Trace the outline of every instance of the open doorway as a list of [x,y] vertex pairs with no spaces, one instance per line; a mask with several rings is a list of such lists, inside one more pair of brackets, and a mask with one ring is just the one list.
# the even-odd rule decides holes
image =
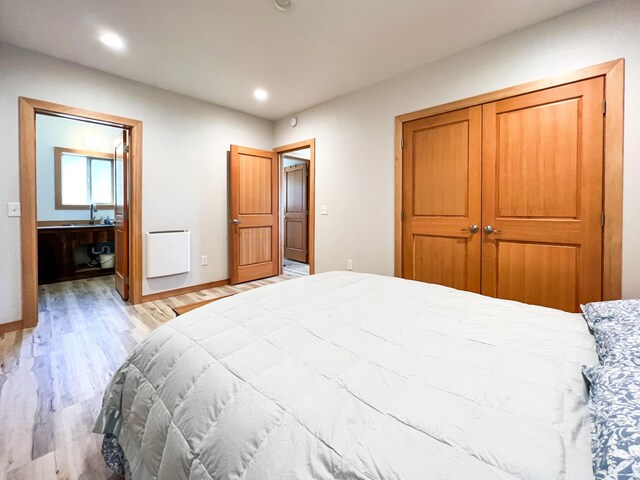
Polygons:
[[308,234],[309,200],[308,196],[309,190],[309,175],[310,147],[281,154],[282,169],[280,186],[282,229],[282,264],[283,273],[290,276],[304,276],[309,274],[308,253]]
[[279,154],[279,161],[280,235],[280,272],[291,277],[310,275],[314,273],[315,205],[315,140],[308,140],[273,149]]
[[136,120],[20,97],[20,180],[22,255],[22,328],[35,327],[38,320],[39,285],[96,277],[112,277],[111,285],[125,300],[130,297],[132,304],[141,301],[141,145],[142,122]]
[[[37,113],[36,118],[36,173],[37,195],[38,269],[38,284],[43,285],[115,274],[115,239],[116,169],[116,148],[122,149],[123,128],[91,123],[82,120]],[[119,179],[120,188],[117,196],[122,196],[123,179]]]

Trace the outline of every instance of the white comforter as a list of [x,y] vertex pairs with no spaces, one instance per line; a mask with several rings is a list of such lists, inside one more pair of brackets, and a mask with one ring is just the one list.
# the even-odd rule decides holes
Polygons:
[[592,478],[587,393],[580,366],[597,364],[593,340],[581,316],[492,298],[433,285],[374,275],[334,272],[284,282],[243,293],[194,310],[156,330],[144,343],[137,347],[115,376],[106,394],[103,415],[124,451],[135,479],[482,479],[582,479]]

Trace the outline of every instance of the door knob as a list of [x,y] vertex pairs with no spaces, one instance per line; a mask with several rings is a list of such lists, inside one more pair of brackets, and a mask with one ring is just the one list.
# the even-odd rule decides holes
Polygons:
[[464,231],[468,231],[472,233],[476,233],[480,230],[479,229],[478,225],[474,224],[467,228],[463,228],[462,230]]
[[483,231],[488,234],[493,233],[500,233],[500,231],[495,229],[490,225],[488,225],[483,228]]
[[233,219],[232,222],[234,225],[239,225],[237,224],[243,223],[238,219]]

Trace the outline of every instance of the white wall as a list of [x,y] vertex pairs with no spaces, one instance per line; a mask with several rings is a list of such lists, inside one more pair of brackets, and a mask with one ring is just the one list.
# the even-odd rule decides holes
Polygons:
[[[268,121],[93,70],[26,50],[0,43],[0,250],[0,324],[21,319],[21,292],[20,219],[5,216],[6,202],[19,201],[18,124],[18,96],[24,96],[143,120],[143,231],[170,229],[190,229],[192,233],[192,271],[188,274],[144,281],[143,292],[150,293],[228,278],[227,248],[227,151],[231,143],[266,149],[273,148],[273,123]],[[209,255],[209,266],[200,267],[200,255]]]
[[[122,137],[122,130],[114,127],[92,124],[76,120],[45,115],[36,115],[36,162],[37,184],[37,221],[90,220],[90,213],[88,207],[81,210],[70,210],[66,209],[56,210],[55,205],[55,188],[54,147],[64,147],[73,149],[88,150],[84,143],[84,139],[89,136],[94,137],[95,146],[92,150],[113,155],[114,145],[114,140]],[[95,214],[97,218],[104,217],[114,218],[114,209],[100,209]]]
[[329,215],[316,217],[316,272],[346,268],[346,259],[354,259],[354,270],[389,274],[393,274],[394,196],[394,116],[534,80],[559,74],[622,57],[626,58],[623,274],[623,296],[640,297],[640,190],[637,186],[640,181],[640,0],[618,0],[601,2],[492,41],[484,45],[428,65],[406,74],[299,113],[297,127],[291,128],[286,117],[276,123],[275,144],[280,145],[312,137],[316,137],[316,203],[329,205]]

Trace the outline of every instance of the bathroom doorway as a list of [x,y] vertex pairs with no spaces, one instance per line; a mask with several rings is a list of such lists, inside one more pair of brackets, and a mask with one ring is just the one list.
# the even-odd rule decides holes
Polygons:
[[140,216],[141,152],[140,137],[142,125],[139,121],[20,97],[20,144],[23,286],[23,329],[37,324],[39,285],[103,276],[124,299],[138,304],[141,296],[141,220]]
[[116,127],[91,123],[81,120],[38,113],[36,117],[36,163],[38,254],[38,285],[105,276],[113,276],[115,272],[114,214],[115,210],[115,152],[121,147],[124,129]]

